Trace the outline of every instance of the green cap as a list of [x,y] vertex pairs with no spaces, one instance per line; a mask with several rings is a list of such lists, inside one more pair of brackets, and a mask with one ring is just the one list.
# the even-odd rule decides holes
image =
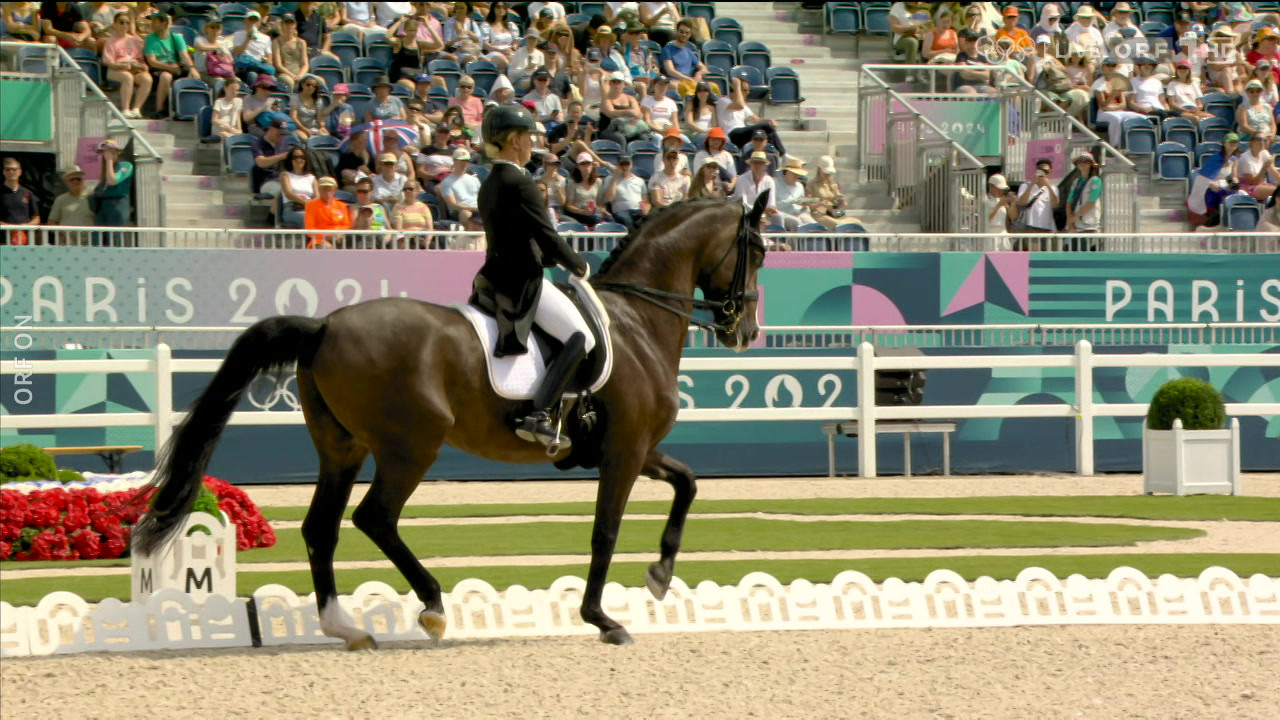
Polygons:
[[1228,132],[1224,138],[1224,142],[1232,141],[1236,142],[1240,142],[1240,137],[1237,133],[1233,132]]

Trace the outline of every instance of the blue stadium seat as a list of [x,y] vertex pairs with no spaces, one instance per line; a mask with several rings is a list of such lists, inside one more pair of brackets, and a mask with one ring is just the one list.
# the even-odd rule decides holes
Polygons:
[[345,68],[339,60],[325,55],[320,55],[311,59],[309,64],[310,72],[321,78],[327,90],[331,92],[334,85],[347,82],[347,73]]
[[737,46],[745,39],[742,25],[736,20],[732,18],[717,18],[710,21],[709,25],[714,39],[726,42],[733,46]]
[[1234,121],[1224,120],[1217,117],[1202,119],[1198,125],[1199,138],[1201,142],[1216,142],[1221,143],[1232,126]]
[[764,231],[764,234],[768,235],[779,234],[783,234],[788,232],[784,226],[776,222],[774,222],[767,226]]
[[1198,140],[1198,136],[1195,126],[1190,120],[1180,117],[1173,117],[1162,120],[1162,137],[1165,142],[1173,142],[1182,144],[1188,152],[1194,148]]
[[840,35],[859,35],[863,29],[863,21],[859,3],[845,2],[829,2],[824,5],[825,23],[826,30],[829,34]]
[[1276,140],[1278,141],[1273,142],[1269,149],[1269,150],[1273,156],[1280,155],[1280,140]]
[[1195,162],[1195,167],[1201,167],[1203,158],[1221,151],[1221,142],[1213,141],[1205,141],[1197,144],[1194,150]]
[[1224,93],[1209,93],[1203,97],[1202,102],[1206,111],[1230,125],[1235,125],[1236,100]]
[[215,135],[213,131],[212,118],[212,113],[213,107],[210,105],[200,109],[196,116],[196,130],[197,138],[203,143],[214,143],[220,141],[220,136]]
[[703,80],[711,86],[714,94],[718,97],[724,96],[728,91],[728,71],[721,68],[713,67],[708,67],[706,72],[704,73]]
[[1149,155],[1154,154],[1157,143],[1156,128],[1148,118],[1143,117],[1139,118],[1129,118],[1123,121],[1122,126],[1123,142],[1128,155]]
[[475,164],[469,166],[468,171],[470,174],[474,175],[482,182],[487,179],[489,172],[489,168],[479,165],[473,165]]
[[588,20],[591,16],[598,15],[604,15],[606,3],[596,2],[580,2],[578,5],[578,12],[587,16]]
[[364,50],[361,39],[352,33],[341,31],[331,33],[330,49],[339,59],[344,67],[350,68],[356,59],[363,56]]
[[867,233],[867,229],[862,224],[850,222],[839,225],[834,229],[835,232],[843,234],[863,234]]
[[332,167],[336,170],[340,156],[339,146],[341,141],[337,138],[329,135],[318,135],[308,138],[305,146],[308,151],[323,153],[330,159]]
[[387,67],[377,60],[371,58],[359,57],[354,59],[350,65],[350,77],[354,82],[371,86],[379,77],[387,72]]
[[869,36],[876,36],[891,37],[892,33],[890,28],[889,15],[891,4],[886,2],[874,2],[861,5],[864,23],[864,32]]
[[106,78],[106,72],[97,54],[85,48],[70,48],[68,54],[96,86],[102,87]]
[[385,34],[371,34],[364,39],[364,56],[381,61],[386,67],[390,67],[394,52],[391,45],[387,40]]
[[655,161],[660,148],[653,142],[637,140],[628,144],[627,151],[633,160],[633,170],[634,174],[647,180],[651,177],[655,167]]
[[50,70],[49,53],[50,46],[42,44],[28,44],[19,46],[16,58],[19,71],[25,73],[48,74]]
[[254,163],[253,148],[254,136],[242,133],[228,137],[224,143],[224,163],[228,172],[233,175],[244,176],[249,174]]
[[1154,169],[1156,177],[1161,180],[1169,180],[1186,181],[1192,173],[1193,157],[1191,151],[1178,142],[1163,142],[1158,145],[1155,152]]
[[1234,195],[1226,197],[1223,201],[1221,212],[1224,224],[1236,231],[1243,232],[1254,231],[1260,219],[1261,209],[1257,201],[1251,197],[1243,195]]
[[777,105],[793,104],[797,106],[805,100],[801,93],[799,75],[794,69],[788,66],[770,67],[766,73],[768,88],[768,95],[770,104]]
[[702,61],[709,68],[714,67],[722,69],[727,73],[737,64],[737,54],[732,45],[725,42],[716,40],[707,40],[702,47]]
[[598,224],[592,229],[597,232],[612,232],[623,233],[627,232],[626,226],[619,223],[609,222],[603,222]]
[[682,14],[686,17],[703,18],[710,24],[716,17],[715,3],[711,2],[687,2],[683,4]]
[[738,45],[739,64],[755,67],[763,73],[767,73],[772,64],[771,53],[769,49],[764,43],[756,41],[744,41]]
[[[411,98],[413,94],[408,88],[398,83],[394,83],[391,87],[390,95],[403,98]],[[477,89],[476,95],[481,98],[485,97],[483,93]]]
[[589,229],[581,223],[577,222],[561,222],[556,227],[556,231],[560,233],[569,232],[587,232]]
[[598,139],[591,142],[591,149],[605,161],[616,165],[623,152],[623,148],[616,142],[608,139]]
[[1141,23],[1139,26],[1140,31],[1146,36],[1157,35],[1167,29],[1168,24],[1162,22],[1149,20]]
[[456,61],[448,59],[436,59],[429,62],[427,70],[430,75],[444,77],[449,94],[452,95],[456,93],[457,89],[457,83],[461,78],[462,70]]
[[748,85],[747,100],[761,100],[769,95],[769,86],[766,81],[764,74],[755,67],[743,65],[734,66],[730,74],[732,78],[742,78]]
[[475,81],[476,91],[482,91],[487,95],[491,90],[501,70],[495,64],[487,60],[476,60],[467,64],[466,73]]
[[197,37],[197,33],[195,29],[188,26],[173,24],[171,27],[171,31],[182,36],[188,48],[192,48]]
[[357,124],[364,122],[364,112],[373,101],[373,96],[372,92],[368,86],[360,83],[348,83],[349,94],[348,103],[352,106],[355,116],[355,120]]
[[[1174,8],[1172,2],[1144,2],[1134,4],[1135,8],[1141,9],[1144,26],[1148,23],[1158,23],[1167,26],[1174,24]],[[1263,12],[1255,7],[1260,3],[1253,3],[1256,12]],[[1143,27],[1144,34],[1151,34]]]
[[212,97],[210,88],[203,80],[187,77],[182,77],[173,81],[170,102],[173,109],[173,119],[179,121],[194,120],[201,108],[212,105]]

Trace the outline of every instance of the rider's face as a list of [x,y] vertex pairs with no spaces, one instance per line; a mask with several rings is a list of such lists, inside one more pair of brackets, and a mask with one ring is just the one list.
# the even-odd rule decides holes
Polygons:
[[516,150],[519,164],[523,165],[528,163],[531,158],[534,145],[532,132],[522,131],[511,137],[510,141]]

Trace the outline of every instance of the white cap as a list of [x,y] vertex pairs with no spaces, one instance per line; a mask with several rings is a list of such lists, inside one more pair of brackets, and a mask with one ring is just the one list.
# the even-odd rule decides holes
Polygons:
[[835,166],[833,158],[829,156],[820,156],[816,162],[816,167],[821,170],[826,174],[835,174]]
[[590,153],[586,152],[582,152],[576,157],[575,162],[579,164],[586,162],[589,163],[594,163],[595,161],[594,157]]
[[988,184],[1002,190],[1010,188],[1004,175],[1000,174],[993,174],[989,179]]
[[466,148],[460,147],[455,149],[452,155],[454,160],[465,160],[470,161],[472,156],[470,152]]

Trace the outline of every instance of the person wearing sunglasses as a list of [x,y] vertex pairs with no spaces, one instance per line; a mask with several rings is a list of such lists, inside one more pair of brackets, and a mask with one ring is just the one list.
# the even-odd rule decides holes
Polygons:
[[131,22],[126,11],[115,16],[104,40],[101,56],[108,80],[119,84],[120,109],[125,117],[131,119],[140,119],[142,115],[141,109],[149,95],[153,85],[153,79],[144,60],[144,47],[142,39],[131,33]]

